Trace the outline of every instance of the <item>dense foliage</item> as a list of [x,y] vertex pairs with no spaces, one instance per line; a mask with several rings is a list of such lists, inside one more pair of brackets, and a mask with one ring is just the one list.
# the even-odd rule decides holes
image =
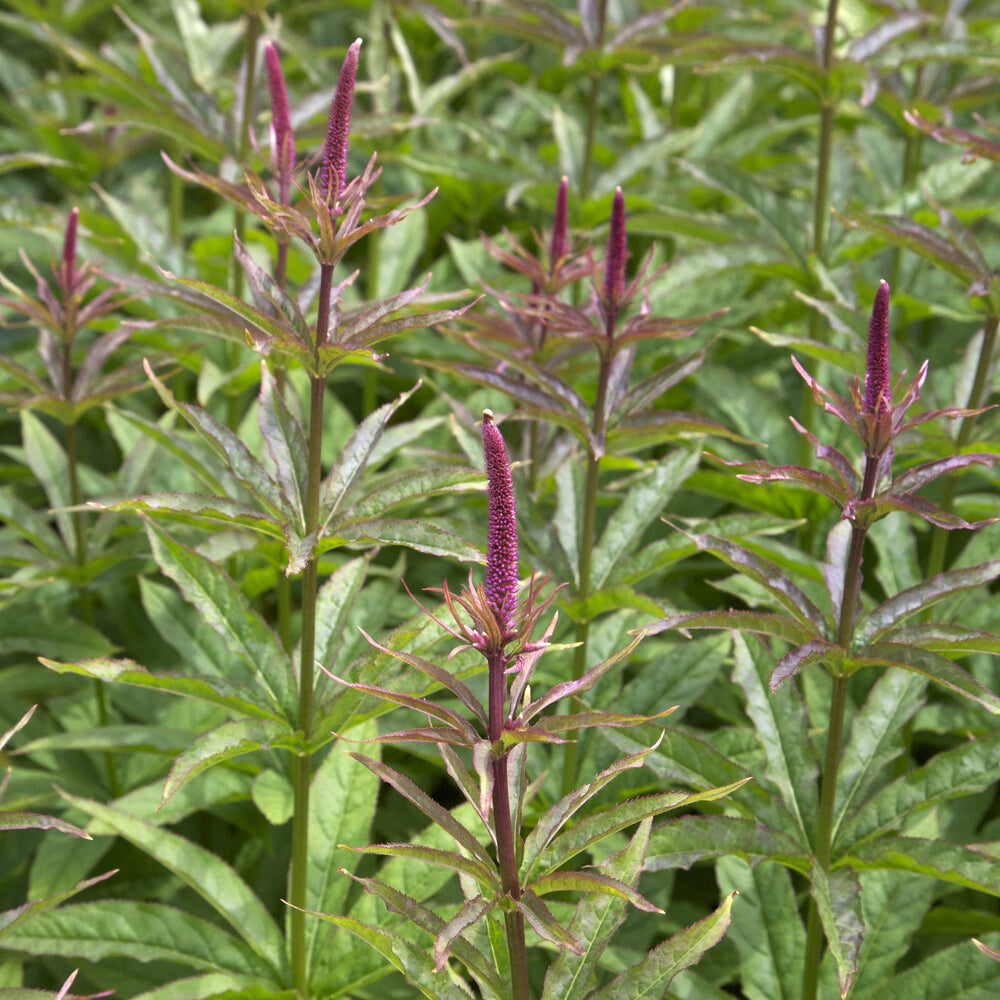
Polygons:
[[341,4],[255,0],[9,0],[0,11],[0,342],[0,597],[0,999],[113,994],[152,1000],[474,997],[519,1000],[982,998],[1000,991],[1000,600],[997,382],[1000,8],[987,0],[665,3],[648,0],[357,0]]

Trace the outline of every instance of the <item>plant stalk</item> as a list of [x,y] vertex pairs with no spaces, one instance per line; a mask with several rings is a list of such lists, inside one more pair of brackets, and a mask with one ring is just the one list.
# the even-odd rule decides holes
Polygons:
[[[581,195],[585,201],[590,194],[593,165],[593,150],[595,139],[601,76],[598,72],[591,76],[589,95],[587,103],[587,114],[583,162],[581,174]],[[607,9],[607,0],[599,0],[597,12],[597,34],[595,40],[595,49],[599,55],[604,43]]]
[[[308,746],[312,736],[317,581],[319,556],[314,554],[305,567],[302,580],[298,721],[303,741],[303,750],[293,763],[293,811],[290,901],[292,907],[290,915],[291,961],[294,989],[302,1000],[309,996],[304,909],[307,903],[308,837],[310,799],[311,757]],[[318,531],[319,512],[322,471],[321,464],[325,376],[313,373],[310,380],[310,399],[307,489],[305,515],[306,536]],[[333,265],[323,264],[321,272],[314,358],[318,363],[318,346],[327,340]]]

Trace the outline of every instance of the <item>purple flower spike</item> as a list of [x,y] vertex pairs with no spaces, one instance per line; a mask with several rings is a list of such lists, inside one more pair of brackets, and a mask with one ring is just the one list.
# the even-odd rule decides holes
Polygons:
[[614,195],[605,268],[605,297],[611,304],[616,304],[625,288],[625,264],[627,253],[625,210],[624,196],[619,186]]
[[277,180],[279,191],[279,201],[283,204],[288,204],[292,177],[295,161],[294,136],[292,130],[285,80],[275,44],[269,42],[265,47],[265,59],[269,85],[271,108],[271,151],[272,169]]
[[550,273],[554,273],[559,262],[565,256],[568,224],[568,178],[563,176],[558,190],[550,249],[549,260]]
[[68,299],[72,294],[76,279],[77,233],[79,211],[75,206],[70,212],[65,232],[61,262],[61,279],[64,296]]
[[888,327],[888,320],[890,297],[889,285],[885,280],[881,280],[875,299],[869,329],[863,412],[871,414],[888,411],[891,405]]
[[485,594],[502,629],[512,628],[516,606],[516,590],[518,575],[518,541],[514,495],[508,455],[504,440],[495,423],[492,410],[483,410],[482,434],[485,464],[488,480],[488,534]]
[[348,141],[355,83],[358,64],[358,55],[362,41],[359,37],[349,48],[340,72],[336,91],[331,105],[321,171],[321,190],[328,199],[330,206],[334,208],[341,192],[346,185]]

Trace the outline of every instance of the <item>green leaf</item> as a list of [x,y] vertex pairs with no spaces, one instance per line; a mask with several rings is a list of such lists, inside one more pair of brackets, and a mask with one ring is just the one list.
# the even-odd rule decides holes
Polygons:
[[343,503],[347,494],[363,472],[391,418],[419,387],[419,384],[371,413],[358,425],[345,445],[324,483],[319,516],[323,534]]
[[816,786],[817,764],[808,733],[805,707],[796,687],[785,685],[773,693],[769,692],[770,654],[754,637],[745,638],[738,633],[734,638],[734,679],[744,691],[747,700],[746,711],[754,725],[757,737],[764,749],[767,761],[763,775],[778,788],[785,805],[794,817],[806,842],[811,842],[818,810]]
[[731,610],[670,615],[647,627],[650,635],[670,629],[708,628],[731,629],[771,635],[797,645],[816,638],[816,632],[805,627],[798,621],[790,616],[777,613]]
[[377,486],[350,506],[344,513],[344,520],[349,521],[383,514],[396,507],[422,498],[449,493],[479,492],[484,488],[485,481],[480,471],[459,466],[442,466],[414,470],[410,469]]
[[871,787],[878,779],[883,769],[903,752],[902,729],[923,704],[925,681],[918,676],[903,670],[891,670],[884,673],[873,686],[864,705],[855,715],[849,739],[843,749],[837,779],[832,837],[835,844],[840,842],[840,831],[848,817],[856,813]]
[[439,972],[435,970],[432,953],[424,948],[418,948],[402,937],[364,924],[350,917],[324,916],[322,918],[337,926],[345,928],[375,949],[405,977],[407,981],[418,988],[425,996],[439,1000],[471,1000],[472,994],[465,989],[459,987],[446,970]]
[[1000,964],[978,951],[969,940],[961,944],[938,951],[918,964],[886,979],[878,986],[859,994],[859,1000],[900,1000],[900,998],[925,997],[937,1000],[994,1000],[1000,990]]
[[163,960],[202,970],[214,970],[269,978],[277,986],[272,970],[246,944],[213,923],[177,909],[159,904],[121,900],[104,900],[97,902],[74,904],[32,918],[6,937],[4,946],[36,955],[53,955],[97,961],[111,957],[132,959],[143,962]]
[[859,952],[865,933],[861,904],[861,886],[857,875],[851,868],[839,868],[827,875],[819,864],[813,864],[811,872],[812,882],[811,891],[817,907],[829,948],[836,963],[841,998],[846,997],[857,972]]
[[[338,665],[339,656],[349,641],[350,615],[365,579],[368,563],[367,557],[359,557],[340,566],[325,580],[317,595],[315,646],[317,663],[331,671]],[[318,684],[322,671],[315,671],[315,680]]]
[[22,410],[20,416],[25,460],[32,473],[44,489],[49,505],[57,511],[53,515],[67,553],[74,551],[75,541],[71,517],[63,508],[70,507],[73,503],[69,487],[70,480],[66,456],[63,448],[41,420],[29,410]]
[[358,853],[379,855],[391,857],[411,858],[451,869],[475,880],[484,892],[493,893],[499,891],[500,883],[498,874],[485,865],[454,851],[447,851],[418,844],[373,844],[368,846],[355,849]]
[[789,871],[777,863],[763,862],[752,868],[739,858],[726,857],[717,862],[717,878],[723,891],[738,890],[739,903],[729,938],[735,945],[740,957],[739,971],[742,988],[748,1000],[801,1000],[805,947],[805,936]]
[[268,701],[255,688],[242,688],[222,678],[193,678],[151,673],[131,660],[102,658],[76,663],[64,663],[39,656],[40,662],[57,673],[74,673],[108,682],[118,682],[143,687],[165,690],[178,695],[199,699],[251,717],[276,719],[281,718],[268,707]]
[[523,892],[517,903],[517,908],[523,915],[527,923],[542,939],[560,948],[568,948],[576,954],[581,954],[584,948],[559,923],[544,902],[529,888]]
[[641,961],[624,972],[612,982],[592,996],[592,1000],[642,1000],[662,997],[677,973],[698,963],[706,952],[722,939],[730,925],[732,904],[737,892],[733,892],[713,913],[658,945]]
[[766,826],[755,820],[730,816],[702,815],[693,814],[664,822],[655,828],[650,839],[646,863],[646,871],[678,868],[688,869],[697,861],[707,858],[734,855],[754,865],[765,859],[777,860],[800,871],[808,871],[810,864],[801,844],[783,831]]
[[939,840],[933,841],[910,837],[882,837],[857,845],[837,860],[837,864],[846,864],[858,870],[889,870],[919,873],[953,884],[1000,896],[1000,859],[969,848]]
[[321,550],[330,544],[365,543],[372,545],[402,545],[431,555],[469,562],[484,562],[483,550],[469,543],[451,531],[426,520],[389,518],[376,518],[336,526],[332,542],[328,539],[321,546]]
[[271,980],[258,977],[243,976],[226,973],[209,973],[202,975],[177,979],[136,996],[133,1000],[297,1000],[293,991],[276,989]]
[[0,654],[23,653],[71,659],[107,656],[114,647],[102,633],[66,614],[64,608],[48,607],[44,604],[45,589],[23,592],[7,602],[0,610]]
[[[344,913],[350,882],[340,871],[354,872],[359,856],[353,851],[341,849],[340,845],[364,844],[368,840],[378,798],[379,778],[342,750],[339,743],[334,743],[318,768],[312,780],[310,798],[315,805],[310,812],[306,907],[315,912]],[[330,945],[321,923],[313,918],[306,921],[306,945],[310,970],[320,967],[322,951]],[[376,736],[376,725],[371,721],[351,730],[351,739],[362,740]],[[375,745],[367,751],[374,754],[379,749]]]
[[239,718],[227,721],[198,737],[176,757],[164,786],[161,806],[165,803],[191,779],[217,764],[260,749],[266,749],[281,737],[292,737],[287,723],[271,720]]
[[697,466],[700,459],[700,451],[677,450],[663,460],[657,461],[649,472],[634,485],[615,508],[594,550],[592,560],[594,589],[602,587],[618,563],[640,539],[646,528],[663,510],[674,493]]
[[294,810],[294,795],[291,783],[283,774],[269,768],[261,771],[254,778],[251,787],[251,796],[254,803],[272,826],[282,826],[292,817]]
[[0,939],[4,939],[8,935],[14,933],[23,924],[77,894],[101,882],[117,873],[116,869],[80,882],[71,888],[43,899],[32,900],[11,910],[0,912]]
[[1000,732],[994,731],[934,756],[927,764],[911,771],[877,791],[847,822],[838,841],[848,852],[859,842],[899,827],[913,812],[957,796],[974,794],[994,786],[1000,767]]
[[267,963],[279,982],[288,980],[289,973],[283,937],[278,927],[259,899],[233,869],[213,853],[174,834],[115,809],[96,802],[63,793],[69,803],[103,823],[168,869],[198,894],[230,924],[257,955]]
[[243,594],[219,567],[193,550],[175,541],[151,520],[145,524],[154,556],[164,573],[175,581],[183,594],[198,610],[203,620],[220,634],[230,648],[252,668],[276,708],[284,711],[289,719],[295,716],[297,701],[291,663],[275,634],[251,606]]
[[266,363],[261,361],[261,384],[257,415],[261,435],[275,468],[276,478],[290,508],[295,514],[297,528],[301,533],[305,533],[305,503],[308,475],[308,450],[303,430],[299,422],[292,414],[278,391],[277,384]]

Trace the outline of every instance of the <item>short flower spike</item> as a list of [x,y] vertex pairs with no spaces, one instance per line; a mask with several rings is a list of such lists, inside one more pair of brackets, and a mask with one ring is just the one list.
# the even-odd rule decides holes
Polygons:
[[616,190],[613,203],[605,268],[605,298],[612,303],[616,303],[625,290],[625,267],[627,251],[625,204],[622,190],[619,186]]
[[549,261],[550,270],[554,272],[559,262],[565,256],[568,224],[568,178],[563,176],[558,190],[550,248]]
[[79,211],[75,206],[70,212],[65,231],[61,262],[61,279],[63,292],[66,298],[72,295],[76,277],[77,235]]
[[890,294],[889,285],[885,280],[881,280],[875,299],[869,329],[863,410],[869,414],[889,411],[891,404],[888,325]]
[[482,434],[485,463],[488,481],[488,533],[485,593],[499,624],[504,628],[512,628],[517,604],[516,592],[518,576],[518,539],[514,495],[508,455],[504,440],[496,425],[492,410],[483,410]]
[[347,151],[354,91],[360,48],[362,41],[359,37],[349,48],[340,72],[336,91],[332,101],[323,153],[321,173],[321,190],[333,208],[346,184],[347,174]]
[[289,107],[285,82],[276,46],[269,42],[265,47],[265,60],[268,78],[271,108],[271,146],[272,168],[277,179],[280,195],[279,201],[283,204],[287,204],[295,161],[294,137],[291,124]]

